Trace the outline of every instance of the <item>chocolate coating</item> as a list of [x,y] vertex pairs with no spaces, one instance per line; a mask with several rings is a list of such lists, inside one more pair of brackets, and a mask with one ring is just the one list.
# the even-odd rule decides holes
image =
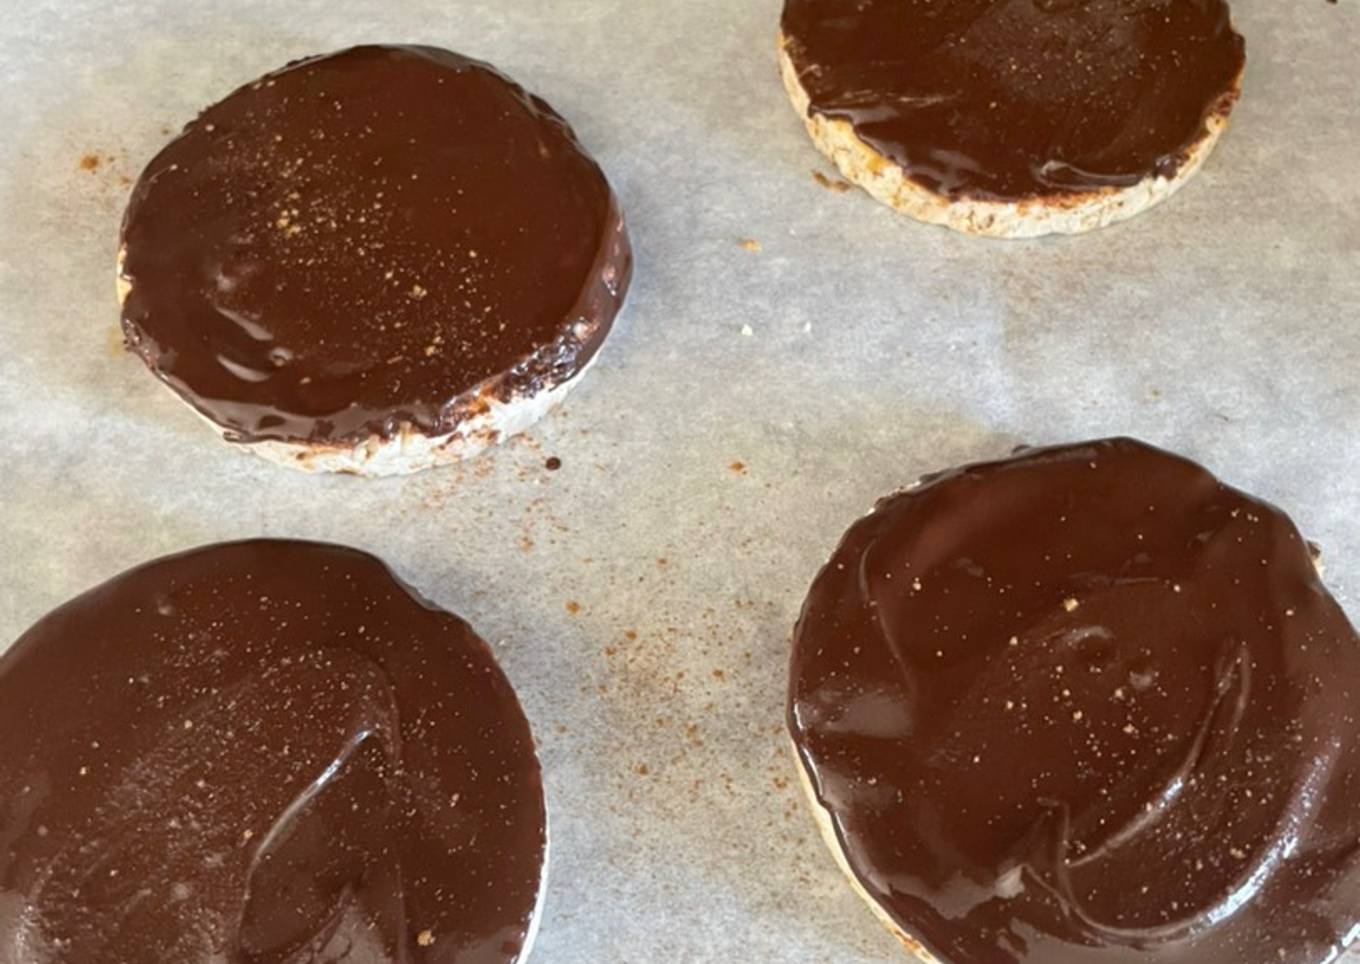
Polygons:
[[1360,639],[1317,577],[1308,545],[1282,512],[1225,485],[1193,462],[1123,438],[1038,451],[946,472],[890,498],[853,526],[811,590],[794,637],[788,719],[793,739],[854,873],[875,901],[946,964],[1232,964],[1328,962],[1360,932]]
[[503,400],[553,387],[580,371],[600,347],[625,296],[631,272],[631,254],[618,207],[603,174],[559,115],[488,65],[436,48],[365,46],[298,62],[240,89],[205,111],[151,161],[133,191],[123,224],[123,277],[132,285],[122,313],[126,339],[157,375],[203,414],[238,438],[349,444],[374,435],[390,437],[406,422],[430,437],[449,433],[489,395]]
[[500,964],[520,960],[541,884],[546,825],[541,778],[528,723],[488,648],[463,621],[424,602],[368,554],[336,546],[286,541],[256,541],[203,548],[133,569],[57,609],[24,634],[0,660],[0,960],[26,964],[298,964],[302,962]]
[[945,197],[1004,200],[1070,195],[1130,185],[1155,175],[1172,177],[1205,133],[1208,116],[1230,112],[1244,62],[1244,41],[1233,31],[1225,0],[786,0],[782,24],[788,50],[814,113],[850,122],[861,139],[903,168],[911,179]]

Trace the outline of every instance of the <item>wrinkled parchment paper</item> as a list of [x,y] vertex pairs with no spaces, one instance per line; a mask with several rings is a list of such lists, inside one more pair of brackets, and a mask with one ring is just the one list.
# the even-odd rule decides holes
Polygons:
[[[883,495],[927,471],[1006,453],[1015,445],[1129,433],[1193,456],[1232,482],[1282,505],[1326,551],[1331,588],[1360,617],[1360,57],[1360,8],[1349,0],[1238,0],[1235,13],[1250,48],[1246,91],[1230,131],[1203,173],[1172,201],[1130,222],[1081,239],[1014,243],[970,239],[907,221],[858,193],[827,190],[811,172],[832,173],[809,143],[778,82],[774,53],[778,0],[294,0],[30,0],[4,0],[0,32],[0,649],[62,600],[142,560],[211,541],[266,534],[342,541],[376,552],[429,597],[467,617],[495,646],[537,729],[551,802],[553,863],[538,959],[544,962],[901,962],[904,956],[845,885],[814,832],[784,742],[782,716],[788,634],[809,582],[849,523]],[[171,132],[240,83],[298,57],[363,41],[428,42],[494,61],[567,115],[611,176],[628,215],[639,263],[629,303],[597,366],[572,398],[528,436],[469,466],[388,482],[295,475],[224,446],[118,345],[113,277],[117,227],[130,182]]]

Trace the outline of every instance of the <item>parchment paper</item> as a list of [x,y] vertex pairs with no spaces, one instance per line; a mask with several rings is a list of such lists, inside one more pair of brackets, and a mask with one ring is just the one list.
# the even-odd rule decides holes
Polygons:
[[[1012,243],[970,239],[907,221],[861,194],[820,187],[810,172],[827,171],[779,87],[774,55],[778,0],[293,0],[0,0],[0,648],[60,601],[138,562],[205,542],[266,534],[343,541],[378,553],[415,585],[493,640],[537,730],[550,793],[553,861],[539,962],[901,962],[904,957],[840,878],[801,800],[781,727],[788,634],[811,579],[849,523],[881,496],[924,473],[1013,448],[1127,432],[1195,457],[1234,483],[1284,506],[1328,554],[1328,582],[1356,617],[1360,587],[1360,223],[1360,16],[1351,0],[1239,0],[1234,13],[1250,49],[1245,98],[1209,167],[1174,200],[1126,224],[1079,239]],[[224,446],[118,345],[113,277],[117,226],[130,181],[171,132],[235,86],[291,59],[363,41],[430,42],[493,61],[556,105],[606,167],[625,206],[638,255],[637,282],[599,364],[564,408],[523,439],[469,466],[390,482],[303,477]]]

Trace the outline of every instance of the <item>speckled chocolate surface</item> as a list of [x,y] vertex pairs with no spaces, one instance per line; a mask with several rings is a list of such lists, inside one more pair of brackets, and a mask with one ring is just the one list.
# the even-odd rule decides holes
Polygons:
[[952,964],[1142,962],[1214,964],[1272,960],[1312,964],[1336,959],[1360,926],[1360,716],[1360,636],[1321,584],[1308,543],[1280,510],[1232,488],[1189,460],[1127,438],[1020,451],[1007,459],[944,470],[883,501],[851,527],[810,590],[793,640],[788,717],[791,734],[856,877],[903,930]]
[[302,960],[462,964],[512,964],[521,959],[533,932],[547,842],[542,783],[528,722],[486,644],[460,618],[427,604],[372,556],[339,546],[287,540],[258,540],[196,548],[123,573],[64,604],[30,628],[0,660],[0,949],[24,964],[135,959],[146,964],[288,964]]
[[912,180],[945,197],[1008,200],[1083,194],[1176,175],[1207,131],[1206,122],[1231,111],[1244,61],[1244,45],[1224,0],[787,0],[781,22],[786,48],[814,113],[850,122],[858,136],[905,171]]
[[[783,0],[642,3],[635,0],[491,0],[311,3],[34,0],[0,18],[0,77],[17,96],[0,98],[0,331],[0,647],[59,604],[129,566],[205,543],[267,535],[339,541],[379,555],[437,604],[466,618],[492,646],[535,726],[552,820],[552,854],[544,921],[533,958],[551,964],[630,964],[664,949],[681,962],[903,964],[901,949],[851,891],[818,837],[795,776],[784,718],[790,634],[811,581],[852,520],[927,471],[1006,456],[1016,447],[1131,434],[1190,457],[1238,487],[1288,510],[1304,536],[1323,546],[1327,585],[1350,612],[1360,611],[1360,387],[1357,383],[1360,236],[1356,235],[1360,5],[1319,0],[1233,5],[1252,56],[1230,143],[1168,206],[1080,240],[995,245],[915,225],[858,193],[825,189],[811,172],[837,183],[780,89],[774,40]],[[487,61],[551,100],[610,176],[639,256],[627,307],[581,388],[530,434],[470,466],[378,483],[287,474],[205,437],[200,420],[124,352],[110,276],[121,214],[144,164],[198,109],[294,58],[377,40],[431,43]]]
[[626,295],[632,256],[617,203],[603,173],[556,111],[489,65],[430,46],[365,45],[303,59],[251,81],[206,109],[148,163],[132,193],[123,222],[120,274],[130,289],[122,314],[127,341],[157,376],[235,439],[351,444],[373,435],[389,438],[405,426],[429,436],[446,435],[488,403],[544,392],[576,375],[598,352]]

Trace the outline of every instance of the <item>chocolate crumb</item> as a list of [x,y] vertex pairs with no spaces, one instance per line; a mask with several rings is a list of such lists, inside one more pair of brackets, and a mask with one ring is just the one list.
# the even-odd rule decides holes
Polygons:
[[833,179],[828,177],[820,171],[812,170],[812,176],[816,182],[826,189],[831,190],[837,193],[843,193],[851,189],[853,185],[846,181],[839,179]]

